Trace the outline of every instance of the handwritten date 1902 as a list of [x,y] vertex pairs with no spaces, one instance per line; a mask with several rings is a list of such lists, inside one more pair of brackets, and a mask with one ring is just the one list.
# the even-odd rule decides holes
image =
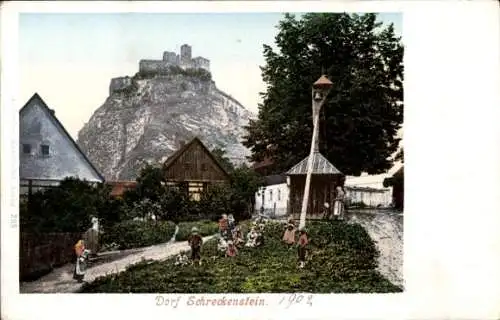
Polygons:
[[286,309],[293,305],[306,304],[310,306],[312,306],[312,299],[313,297],[311,293],[311,295],[307,295],[297,294],[293,293],[293,294],[283,296],[279,303],[279,305],[286,305]]

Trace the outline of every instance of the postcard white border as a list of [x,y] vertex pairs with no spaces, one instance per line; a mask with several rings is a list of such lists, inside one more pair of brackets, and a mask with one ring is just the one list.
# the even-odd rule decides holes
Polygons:
[[[258,319],[280,318],[371,319],[489,319],[499,315],[498,298],[500,294],[499,262],[500,250],[498,231],[499,227],[500,135],[499,124],[499,35],[498,8],[494,1],[456,2],[420,1],[372,1],[320,2],[314,1],[240,2],[57,2],[2,2],[1,149],[2,263],[2,319],[54,319],[58,318],[87,319],[89,310],[99,310],[99,318],[147,318],[184,317]],[[405,235],[405,269],[406,290],[404,294],[386,295],[315,295],[313,309],[306,306],[287,309],[269,306],[265,308],[163,308],[154,306],[154,295],[18,295],[18,230],[15,224],[18,213],[18,110],[26,102],[18,100],[17,29],[17,12],[152,12],[228,12],[295,11],[403,12],[403,38],[405,46]]]

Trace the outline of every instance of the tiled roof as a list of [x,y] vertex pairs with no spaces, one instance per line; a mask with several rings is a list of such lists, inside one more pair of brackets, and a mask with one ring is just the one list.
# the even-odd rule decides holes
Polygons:
[[279,174],[277,175],[272,175],[264,177],[266,187],[267,186],[281,184],[286,182],[286,176],[284,175]]
[[378,188],[369,187],[351,186],[345,186],[345,189],[352,191],[361,191],[374,192],[381,193],[385,192],[391,189],[383,188],[384,189]]
[[273,161],[269,158],[265,157],[263,161],[257,162],[252,165],[252,168],[255,169],[261,168],[269,166],[273,164]]
[[123,195],[125,191],[135,188],[137,183],[136,181],[109,181],[105,183],[111,186],[112,186],[111,195],[112,196],[121,196]]
[[[344,175],[336,168],[319,152],[315,152],[313,155],[313,169],[312,174],[317,175]],[[286,174],[289,175],[307,175],[308,156],[289,170]]]

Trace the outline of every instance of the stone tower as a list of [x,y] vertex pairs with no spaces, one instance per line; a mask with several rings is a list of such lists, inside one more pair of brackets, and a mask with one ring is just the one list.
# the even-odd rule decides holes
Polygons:
[[181,66],[182,65],[188,65],[191,63],[192,55],[192,50],[191,46],[185,44],[181,46],[180,59]]

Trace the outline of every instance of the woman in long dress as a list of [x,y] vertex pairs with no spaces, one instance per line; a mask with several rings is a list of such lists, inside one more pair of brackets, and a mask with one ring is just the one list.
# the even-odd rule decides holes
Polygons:
[[86,253],[85,245],[83,240],[79,240],[75,246],[76,261],[73,278],[79,282],[79,283],[83,282],[83,280],[85,273],[86,266],[85,257],[85,251]]
[[342,220],[343,219],[344,205],[344,200],[345,194],[341,186],[337,186],[336,191],[336,195],[334,205],[334,214],[335,218]]

